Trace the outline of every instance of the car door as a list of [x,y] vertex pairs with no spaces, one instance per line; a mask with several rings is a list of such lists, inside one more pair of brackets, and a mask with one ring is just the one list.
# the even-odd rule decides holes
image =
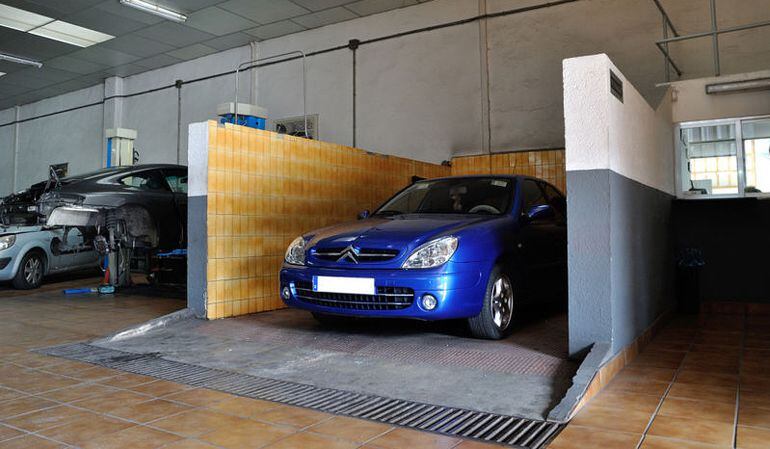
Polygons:
[[174,195],[164,178],[162,171],[158,169],[131,172],[117,181],[126,186],[128,190],[135,194],[128,202],[146,208],[158,227],[159,241],[159,247],[163,249],[170,249],[177,248],[179,244],[179,222],[174,201]]
[[522,179],[519,192],[522,196],[522,203],[518,246],[522,257],[521,264],[523,278],[522,283],[526,298],[530,300],[551,295],[548,291],[553,280],[554,267],[558,260],[558,256],[554,254],[559,231],[559,223],[555,214],[530,219],[527,214],[533,207],[550,205],[541,183],[531,179]]
[[173,194],[174,202],[179,224],[179,235],[180,247],[187,247],[187,207],[188,199],[187,195],[188,189],[188,179],[187,170],[183,168],[175,168],[173,169],[163,169],[165,180]]
[[554,286],[553,294],[557,299],[562,298],[566,298],[567,288],[567,260],[568,254],[567,243],[567,206],[566,197],[554,187],[544,182],[540,185],[543,189],[548,202],[554,211],[554,220],[553,225],[549,230],[549,253],[554,258],[548,270],[547,277],[554,280],[550,285]]

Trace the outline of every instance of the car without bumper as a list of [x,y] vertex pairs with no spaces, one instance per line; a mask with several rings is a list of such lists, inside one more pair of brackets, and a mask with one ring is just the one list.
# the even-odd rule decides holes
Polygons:
[[74,228],[49,228],[36,225],[34,226],[0,226],[0,281],[12,281],[14,286],[21,289],[38,288],[45,275],[97,267],[98,255],[80,231]]

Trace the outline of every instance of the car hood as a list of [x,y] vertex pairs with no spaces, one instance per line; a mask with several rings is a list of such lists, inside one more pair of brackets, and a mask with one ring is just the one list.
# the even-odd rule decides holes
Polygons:
[[452,234],[468,227],[499,218],[495,216],[480,215],[438,214],[405,214],[387,218],[377,217],[335,225],[306,234],[309,239],[308,246],[311,250],[309,261],[312,265],[337,265],[336,261],[325,261],[312,257],[316,250],[327,249],[340,249],[352,246],[357,249],[394,250],[398,252],[398,256],[389,262],[395,263],[401,261],[420,245],[436,237]]

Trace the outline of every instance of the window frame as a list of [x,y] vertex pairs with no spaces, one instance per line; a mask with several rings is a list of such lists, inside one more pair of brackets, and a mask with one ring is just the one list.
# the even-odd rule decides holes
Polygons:
[[[675,151],[675,172],[676,194],[678,199],[696,200],[711,199],[723,199],[753,197],[770,197],[770,192],[752,193],[745,192],[746,184],[745,151],[742,127],[742,122],[754,120],[770,119],[770,115],[737,117],[718,119],[691,121],[676,123],[674,127]],[[685,169],[684,147],[681,137],[682,130],[717,125],[735,125],[736,156],[738,183],[738,194],[699,194],[695,195],[687,194],[683,186],[685,180],[683,176]]]

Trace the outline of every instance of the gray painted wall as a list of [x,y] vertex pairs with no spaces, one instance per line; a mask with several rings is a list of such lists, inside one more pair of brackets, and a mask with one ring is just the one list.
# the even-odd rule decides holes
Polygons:
[[[360,46],[357,55],[357,145],[369,150],[434,162],[450,159],[452,155],[480,153],[490,136],[493,151],[564,146],[561,98],[561,58],[604,51],[617,60],[648,100],[655,103],[660,94],[653,84],[662,79],[662,65],[652,43],[658,37],[660,19],[652,3],[633,0],[584,0],[575,3],[488,20],[486,35],[477,21]],[[182,87],[182,116],[178,127],[176,88],[121,99],[120,114],[104,113],[101,119],[96,111],[73,112],[70,117],[30,122],[25,132],[38,136],[21,137],[20,179],[27,183],[45,176],[47,162],[60,162],[62,154],[67,157],[74,172],[97,168],[104,160],[103,128],[117,125],[138,130],[137,144],[143,162],[177,162],[177,134],[181,149],[185,149],[188,123],[214,117],[216,104],[232,99],[234,78],[230,75]],[[543,0],[438,0],[261,42],[257,53],[267,56],[293,50],[316,51],[347,44],[350,38],[365,40],[472,18],[485,8],[491,13],[547,2]],[[353,81],[352,52],[346,48],[308,58],[308,112],[319,114],[320,139],[347,145],[353,144]],[[129,95],[173,84],[176,79],[189,80],[225,72],[252,56],[249,45],[125,78],[118,93]],[[262,68],[258,74],[257,102],[268,108],[274,118],[301,115],[298,62],[289,62]],[[46,114],[100,100],[109,87],[97,86],[21,107],[24,117]],[[0,126],[0,155],[9,156],[12,151],[8,126]],[[0,124],[13,120],[13,110],[0,111]],[[0,195],[10,192],[6,174],[0,182]],[[490,85],[488,94],[482,82],[488,72]],[[241,79],[247,93],[250,74]],[[635,21],[618,20],[619,11]],[[586,27],[585,17],[591,17],[592,26]],[[180,162],[185,163],[185,150],[180,152]]]
[[675,306],[673,245],[672,240],[671,211],[674,196],[633,180],[608,169],[567,171],[569,228],[568,226],[570,353],[577,354],[596,342],[610,342],[612,355],[620,351],[653,324],[655,320]]

